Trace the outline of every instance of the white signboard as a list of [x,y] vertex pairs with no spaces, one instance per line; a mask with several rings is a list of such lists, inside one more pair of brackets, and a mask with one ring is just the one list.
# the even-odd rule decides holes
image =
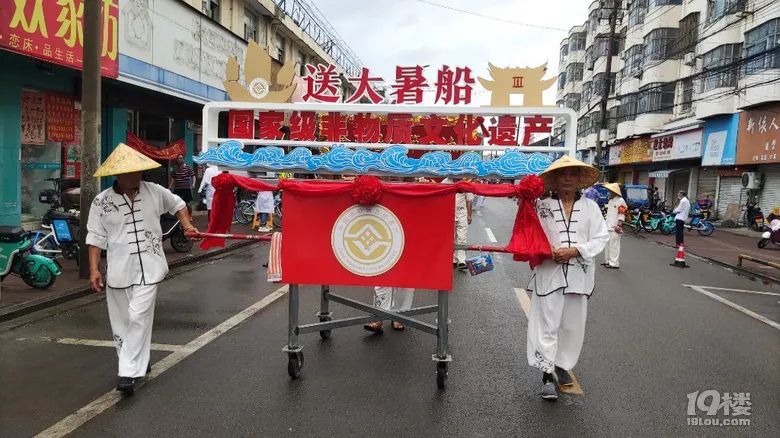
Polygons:
[[125,55],[207,85],[224,90],[225,66],[228,58],[232,56],[243,61],[246,47],[245,41],[211,21],[208,17],[176,0],[120,0],[120,19],[119,44],[120,54]]
[[711,132],[707,139],[706,155],[703,157],[702,164],[704,166],[718,166],[722,164],[726,140],[728,131],[722,131]]
[[618,165],[621,161],[622,145],[614,145],[610,146],[609,153],[609,158],[608,165]]
[[696,130],[654,138],[652,143],[653,151],[653,162],[685,159],[700,158],[702,153],[702,130]]

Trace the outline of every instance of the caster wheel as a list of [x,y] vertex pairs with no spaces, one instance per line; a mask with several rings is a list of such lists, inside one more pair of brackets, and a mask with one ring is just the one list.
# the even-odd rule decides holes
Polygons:
[[[329,330],[323,330],[319,332],[320,335],[322,339],[329,339],[331,336],[332,330],[328,329]],[[330,321],[333,319],[331,317],[327,316],[322,316],[324,317],[320,317],[320,322],[325,322]]]
[[299,352],[297,353],[288,353],[288,373],[291,378],[296,379],[300,377],[304,361],[303,352]]
[[438,388],[443,389],[446,387],[446,381],[448,377],[448,373],[447,362],[438,362],[436,371],[437,379],[437,384]]

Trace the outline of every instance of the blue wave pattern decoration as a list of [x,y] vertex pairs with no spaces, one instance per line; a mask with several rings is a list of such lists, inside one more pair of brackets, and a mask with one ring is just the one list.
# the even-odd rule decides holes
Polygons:
[[403,175],[430,175],[443,177],[447,176],[468,175],[483,177],[493,176],[514,177],[530,174],[538,174],[550,166],[558,154],[534,153],[526,153],[516,149],[507,149],[504,154],[497,158],[484,160],[480,154],[468,151],[453,161],[449,153],[441,151],[434,151],[423,154],[419,159],[407,157],[408,148],[396,144],[378,153],[365,149],[352,150],[341,144],[335,145],[325,154],[313,155],[309,148],[299,147],[286,154],[281,148],[270,146],[260,148],[252,154],[243,151],[243,143],[236,140],[230,140],[215,148],[210,149],[194,159],[196,163],[202,164],[206,163],[238,169],[262,168],[274,171],[303,170],[311,172],[324,171],[339,173],[355,173],[382,172]]

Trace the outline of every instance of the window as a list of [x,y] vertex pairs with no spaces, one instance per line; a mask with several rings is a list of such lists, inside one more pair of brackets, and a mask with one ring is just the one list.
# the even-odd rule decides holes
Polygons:
[[590,46],[586,49],[585,54],[584,61],[584,65],[589,71],[593,70],[594,66],[594,58],[593,54],[594,50],[593,46]]
[[672,5],[680,5],[682,4],[682,0],[651,0],[650,2],[650,6],[653,7]]
[[284,63],[286,59],[285,54],[286,39],[280,34],[276,32],[275,39],[275,47],[277,52],[277,56],[276,58],[278,62]]
[[629,12],[628,25],[631,26],[639,25],[644,23],[644,19],[647,11],[647,0],[635,0],[629,3]]
[[699,20],[700,14],[697,12],[688,15],[680,21],[679,32],[679,37],[675,45],[674,52],[677,53],[683,53],[694,52],[697,41],[698,43],[699,25]]
[[566,83],[566,71],[562,72],[558,75],[558,89],[561,90],[565,87]]
[[747,59],[746,74],[753,74],[767,69],[780,68],[780,54],[777,49],[780,44],[780,18],[776,18],[765,23],[747,32],[745,38],[745,58]]
[[593,87],[592,82],[588,81],[590,82],[585,82],[583,85],[582,99],[585,103],[587,105],[590,101],[592,97]]
[[306,63],[306,57],[305,55],[301,50],[297,51],[297,57],[296,61],[298,65],[299,70],[299,74],[302,78],[306,75],[306,71],[305,67]]
[[256,14],[249,9],[245,7],[244,16],[244,39],[248,41],[253,40],[258,43],[258,18]]
[[570,35],[569,40],[569,53],[576,51],[580,51],[585,49],[586,45],[586,35],[583,31],[578,33],[574,33]]
[[564,106],[571,109],[575,111],[579,111],[581,102],[581,95],[578,93],[569,93],[564,98]]
[[600,128],[601,124],[601,111],[594,111],[590,116],[590,120],[588,131],[587,129],[587,134],[597,134]]
[[583,77],[583,63],[570,63],[567,67],[566,74],[567,80],[571,82],[574,81],[581,81]]
[[670,59],[676,59],[680,57],[678,53],[674,53],[674,48],[679,32],[677,28],[659,28],[652,31],[645,37],[644,48],[644,59],[646,63],[650,61],[660,61]]
[[724,17],[724,16],[745,10],[746,0],[707,0],[707,23],[712,23]]
[[[606,77],[604,73],[599,73],[593,76],[593,94],[600,98],[604,94],[603,92],[605,83],[604,82]],[[609,95],[615,92],[616,73],[611,73],[610,78],[610,90]]]
[[[593,47],[595,48],[594,57],[596,59],[603,56],[605,57],[608,55],[609,45],[609,36],[599,36],[594,39]],[[612,42],[611,54],[616,57],[620,50],[620,38],[616,35]]]
[[609,129],[610,136],[615,136],[616,134],[618,114],[619,107],[616,106],[609,109],[608,111],[607,126],[608,131]]
[[641,71],[643,60],[643,53],[644,47],[642,44],[638,44],[631,47],[625,52],[624,59],[625,62],[623,72],[624,77],[632,77]]
[[582,137],[586,135],[590,127],[590,115],[584,115],[578,119],[577,132],[578,137]]
[[634,120],[636,116],[637,112],[637,106],[639,97],[639,93],[631,93],[620,98],[621,102],[620,106],[618,110],[618,123]]
[[590,12],[588,20],[588,30],[591,34],[595,33],[598,27],[600,21],[601,9],[595,9]]
[[220,0],[203,0],[203,12],[214,21],[220,22]]
[[559,65],[563,66],[564,65],[565,65],[568,53],[568,44],[562,46],[560,50]]
[[654,113],[672,113],[674,104],[675,85],[673,81],[668,83],[652,83],[645,86],[640,89],[640,94],[637,109],[637,114]]
[[682,81],[681,86],[682,89],[680,107],[680,112],[683,114],[690,112],[692,108],[693,92],[693,82],[690,78]]
[[733,64],[741,59],[742,43],[737,44],[726,44],[719,46],[703,55],[703,59],[702,66],[704,75],[702,83],[702,91],[709,91],[717,88],[735,86],[737,82],[739,68]]

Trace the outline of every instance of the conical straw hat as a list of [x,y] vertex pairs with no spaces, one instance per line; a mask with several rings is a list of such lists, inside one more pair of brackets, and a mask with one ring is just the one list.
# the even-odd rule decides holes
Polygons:
[[119,143],[115,150],[107,157],[103,163],[97,170],[93,176],[100,177],[129,173],[143,171],[161,167],[161,165],[155,161],[123,143]]
[[599,180],[599,171],[594,167],[567,155],[566,154],[551,164],[552,165],[539,175],[544,181],[547,188],[552,188],[554,181],[552,177],[556,171],[562,169],[570,167],[577,167],[581,169],[580,177],[580,181],[576,188],[580,189],[591,186]]
[[603,184],[603,187],[615,194],[619,196],[622,196],[621,188],[619,183],[605,183],[607,184]]

